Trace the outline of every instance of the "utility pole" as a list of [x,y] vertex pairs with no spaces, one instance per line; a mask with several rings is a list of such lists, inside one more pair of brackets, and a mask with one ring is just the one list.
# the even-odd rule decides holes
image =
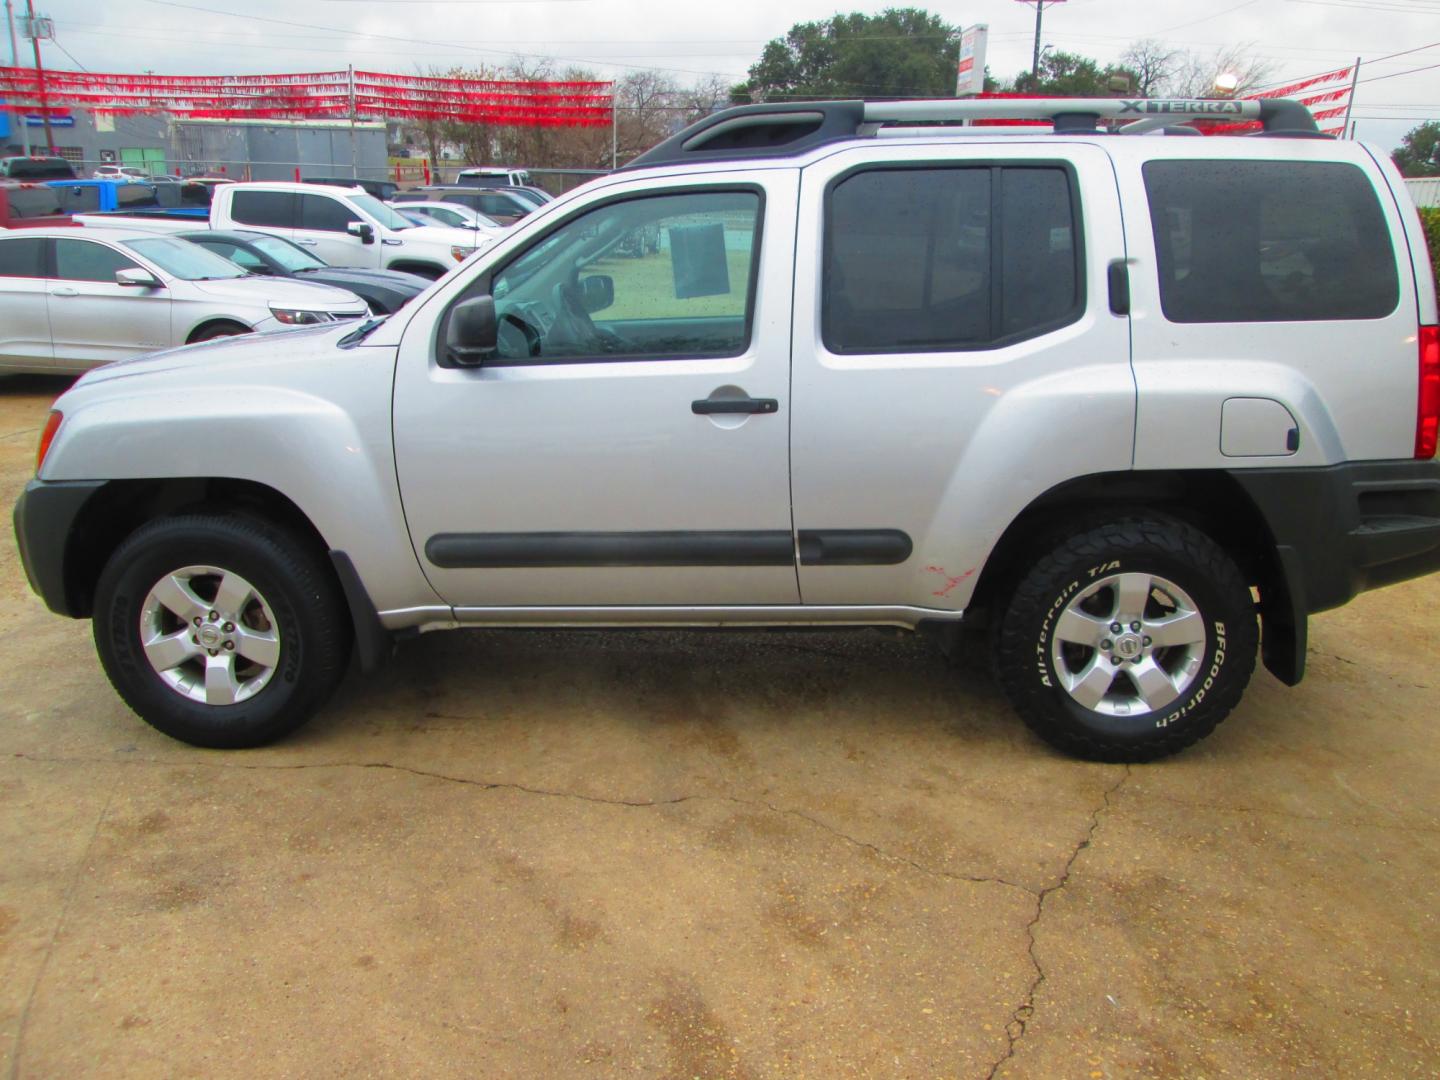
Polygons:
[[1039,66],[1041,55],[1041,43],[1043,16],[1043,12],[1047,5],[1052,6],[1064,0],[1018,0],[1023,3],[1034,3],[1036,15],[1031,71],[1033,80],[1038,84],[1039,78]]
[[350,123],[350,144],[352,160],[352,178],[358,178],[358,155],[356,139],[356,87],[353,63],[348,68],[349,115]]
[[[8,28],[11,57],[11,66],[16,68],[20,66],[12,0],[5,0],[6,19]],[[28,157],[30,153],[30,147],[28,135],[28,128],[23,114],[16,110],[14,113],[19,127],[23,153]]]
[[1354,139],[1354,130],[1351,124],[1351,116],[1362,58],[1357,56],[1355,63],[1350,90],[1341,130],[1341,135],[1345,138]]
[[55,151],[45,86],[44,75],[39,43],[40,37],[40,28],[34,12],[33,0],[26,0],[28,21],[34,54],[35,67],[37,75],[40,109],[44,126],[47,155],[54,155]]

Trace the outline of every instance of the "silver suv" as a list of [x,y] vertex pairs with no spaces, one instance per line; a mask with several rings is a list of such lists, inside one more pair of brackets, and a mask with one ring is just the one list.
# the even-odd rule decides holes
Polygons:
[[[890,625],[962,638],[959,627],[988,627],[1002,683],[1019,714],[1045,739],[1087,758],[1144,761],[1204,737],[1239,701],[1257,656],[1286,684],[1303,676],[1307,616],[1379,586],[1440,569],[1440,357],[1435,290],[1416,213],[1385,155],[1320,136],[1307,112],[1290,102],[1061,100],[748,106],[706,118],[620,171],[546,205],[390,318],[170,351],[89,373],[58,401],[41,442],[38,473],[16,508],[17,535],[31,583],[55,612],[92,619],[100,658],[123,699],[156,728],[197,745],[247,747],[292,731],[325,701],[354,651],[372,667],[397,635],[451,627]],[[1165,125],[1213,116],[1264,127],[1257,137],[1176,138]],[[1049,128],[956,126],[1004,111],[1052,121]]]

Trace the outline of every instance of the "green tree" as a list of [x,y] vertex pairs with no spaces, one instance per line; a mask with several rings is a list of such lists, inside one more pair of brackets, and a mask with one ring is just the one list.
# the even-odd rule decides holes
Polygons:
[[1095,60],[1076,54],[1060,51],[1047,52],[1041,58],[1038,80],[1032,72],[1025,72],[1016,77],[1013,86],[1014,92],[1052,96],[1103,97],[1117,93],[1111,87],[1112,80],[1124,80],[1125,88],[1117,92],[1132,93],[1137,82],[1135,71],[1121,65],[1108,65],[1102,68]]
[[1428,121],[1417,126],[1403,136],[1402,145],[1392,153],[1393,161],[1404,177],[1423,177],[1440,176],[1440,122]]
[[767,43],[759,60],[750,67],[747,80],[731,89],[731,98],[738,103],[771,100],[940,96],[954,93],[958,55],[958,29],[937,16],[916,8],[893,8],[876,15],[853,13],[794,25],[785,36]]

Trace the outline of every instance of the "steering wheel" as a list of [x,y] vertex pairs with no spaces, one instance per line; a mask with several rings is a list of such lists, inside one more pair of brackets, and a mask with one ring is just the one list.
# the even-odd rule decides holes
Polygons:
[[628,350],[628,343],[619,335],[608,329],[597,326],[583,306],[578,281],[578,272],[566,280],[556,285],[552,292],[557,315],[557,323],[564,322],[566,334],[578,345],[593,347],[602,353],[615,353]]
[[540,357],[542,350],[542,338],[538,330],[523,318],[513,312],[508,312],[500,318],[497,333],[497,351],[502,355],[520,355],[519,350],[508,347],[505,338],[508,333],[511,337],[516,331],[522,336],[524,344],[524,355],[531,357]]

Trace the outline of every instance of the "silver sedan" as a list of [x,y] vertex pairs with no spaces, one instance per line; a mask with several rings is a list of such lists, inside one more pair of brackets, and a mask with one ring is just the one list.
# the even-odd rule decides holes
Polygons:
[[363,317],[369,312],[363,301],[344,289],[280,278],[253,277],[217,255],[180,239],[127,229],[109,228],[44,228],[0,232],[0,372],[70,373],[164,348],[226,336]]

